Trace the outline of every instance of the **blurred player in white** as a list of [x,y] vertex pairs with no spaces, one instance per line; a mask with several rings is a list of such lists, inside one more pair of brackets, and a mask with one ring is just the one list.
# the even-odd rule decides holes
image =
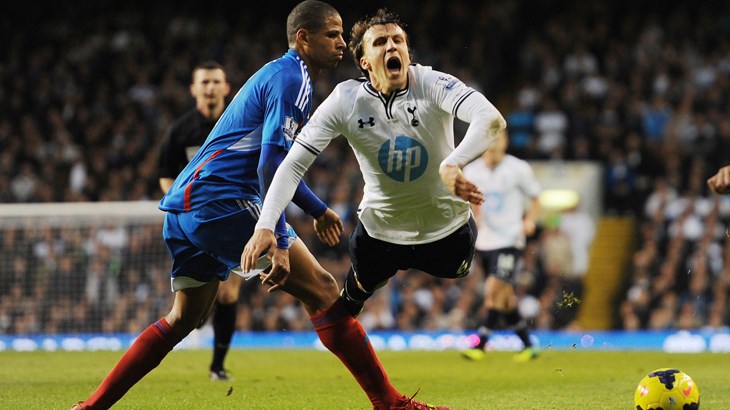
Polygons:
[[[349,243],[352,265],[340,296],[354,316],[361,311],[367,299],[401,269],[415,268],[441,278],[458,278],[467,275],[473,258],[476,226],[471,215],[470,203],[481,204],[482,196],[478,189],[461,174],[462,167],[480,156],[506,126],[503,116],[482,94],[451,75],[417,64],[412,64],[407,35],[395,14],[382,9],[372,17],[357,22],[353,27],[349,44],[350,52],[365,78],[341,82],[320,106],[297,138],[291,151],[278,170],[268,191],[254,235],[245,247],[241,262],[244,270],[254,265],[257,256],[275,245],[274,224],[290,200],[299,181],[320,152],[337,136],[343,135],[354,151],[365,181],[364,194],[358,210],[359,222],[352,232]],[[454,149],[454,117],[467,122],[469,126],[461,143]],[[273,284],[286,280],[285,274],[274,274],[273,270],[264,280]]]
[[518,361],[529,361],[537,356],[538,350],[531,344],[527,325],[519,313],[513,283],[519,268],[526,237],[534,234],[540,209],[538,198],[541,188],[527,162],[506,153],[508,145],[508,135],[504,131],[480,160],[475,161],[464,168],[464,176],[478,187],[484,196],[484,202],[480,205],[474,205],[475,216],[478,227],[476,250],[486,276],[484,292],[484,304],[486,315],[483,325],[478,328],[479,343],[471,349],[464,351],[464,356],[473,360],[482,360],[485,356],[485,347],[492,332],[499,326],[501,321],[518,335],[524,345],[524,349],[513,358]]

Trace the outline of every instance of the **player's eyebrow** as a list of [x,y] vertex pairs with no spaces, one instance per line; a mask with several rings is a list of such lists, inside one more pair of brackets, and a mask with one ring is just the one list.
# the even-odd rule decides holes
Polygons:
[[376,36],[372,39],[371,44],[378,44],[385,41],[388,37],[393,38],[394,41],[402,41],[405,39],[405,35],[403,33],[397,32],[399,33],[390,34],[392,33],[387,33],[380,35]]
[[336,29],[325,30],[325,35],[328,37],[334,37],[338,36],[343,35],[343,34],[342,30]]

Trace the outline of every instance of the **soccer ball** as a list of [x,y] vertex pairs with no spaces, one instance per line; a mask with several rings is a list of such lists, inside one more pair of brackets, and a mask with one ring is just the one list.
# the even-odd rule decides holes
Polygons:
[[636,389],[634,397],[636,410],[695,410],[699,409],[700,403],[699,391],[697,386],[690,376],[677,369],[669,368],[662,368],[653,371],[643,378]]

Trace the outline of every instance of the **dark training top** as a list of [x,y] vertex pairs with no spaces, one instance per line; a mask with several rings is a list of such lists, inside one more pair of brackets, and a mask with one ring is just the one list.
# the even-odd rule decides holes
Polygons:
[[201,146],[215,125],[215,121],[211,121],[204,117],[198,110],[194,108],[175,120],[169,128],[164,137],[160,151],[158,165],[158,174],[159,178],[168,178],[175,179],[193,157]]

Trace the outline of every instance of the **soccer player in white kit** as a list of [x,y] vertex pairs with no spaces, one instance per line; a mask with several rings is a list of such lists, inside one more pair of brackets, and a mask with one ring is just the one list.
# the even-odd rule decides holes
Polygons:
[[[277,171],[267,194],[256,230],[244,249],[241,262],[244,271],[253,267],[259,254],[275,247],[274,225],[290,200],[301,178],[320,152],[337,136],[344,135],[355,154],[365,181],[364,194],[358,210],[359,222],[350,236],[350,254],[352,262],[341,296],[354,317],[360,312],[364,303],[374,292],[400,269],[415,268],[441,278],[458,278],[468,274],[473,257],[476,230],[469,203],[480,204],[483,198],[476,186],[463,177],[461,168],[480,156],[506,126],[504,118],[485,96],[451,75],[416,64],[412,65],[407,35],[395,14],[381,8],[374,16],[354,23],[348,48],[366,78],[341,82],[316,111],[297,137],[291,150]],[[454,149],[453,118],[458,118],[470,124],[461,143]],[[262,280],[273,285],[286,281],[287,271],[275,267]]]
[[484,305],[487,311],[483,325],[478,328],[479,343],[472,348],[463,352],[464,356],[473,360],[482,360],[485,356],[485,347],[491,332],[499,326],[500,319],[517,334],[524,344],[524,349],[513,357],[517,361],[529,361],[537,356],[538,350],[531,344],[527,325],[519,314],[513,282],[518,271],[522,254],[527,236],[534,234],[540,209],[538,198],[541,188],[530,166],[527,162],[506,153],[508,145],[508,138],[505,130],[498,138],[482,158],[466,166],[463,171],[466,178],[474,182],[484,195],[484,202],[474,207],[478,230],[478,236],[476,242],[476,251],[486,276],[484,291]]

